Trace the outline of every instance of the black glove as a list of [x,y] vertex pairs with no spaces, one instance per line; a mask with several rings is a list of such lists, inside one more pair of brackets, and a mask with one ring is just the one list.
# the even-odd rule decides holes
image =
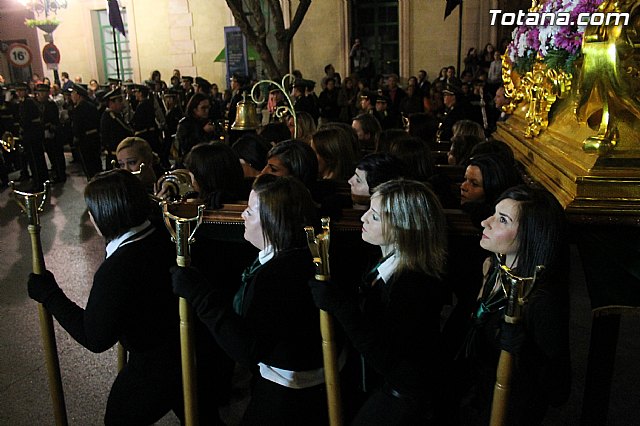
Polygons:
[[315,304],[320,309],[333,313],[337,310],[342,300],[340,292],[336,284],[331,281],[321,281],[314,279],[310,279],[308,282]]
[[29,297],[38,302],[44,304],[55,294],[61,291],[56,281],[54,276],[50,271],[46,270],[43,275],[32,273],[29,274],[28,285],[28,291]]
[[188,301],[192,301],[195,296],[203,289],[208,287],[206,277],[197,269],[193,267],[181,267],[175,266],[170,269],[172,276],[172,284],[174,293],[179,296],[184,298]]
[[525,332],[522,324],[505,323],[502,324],[500,336],[500,348],[512,354],[519,354],[525,341]]

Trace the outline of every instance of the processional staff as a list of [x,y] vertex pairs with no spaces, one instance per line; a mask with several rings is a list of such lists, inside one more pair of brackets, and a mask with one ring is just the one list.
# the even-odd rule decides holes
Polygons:
[[[320,309],[320,324],[322,340],[323,360],[328,406],[329,421],[331,426],[338,426],[342,425],[342,414],[341,397],[339,377],[339,369],[337,359],[337,351],[334,334],[333,319],[328,312]],[[328,281],[330,277],[329,255],[330,235],[330,231],[329,227],[330,219],[327,217],[321,219],[323,233],[314,236],[315,231],[313,227],[305,227],[308,244],[313,257],[313,261],[316,267],[315,279],[319,281]]]
[[[44,349],[49,380],[49,384],[56,424],[59,426],[68,424],[58,355],[52,316],[42,304],[38,304],[39,317],[43,348]],[[31,193],[19,191],[15,188],[14,182],[10,182],[13,193],[13,198],[27,216],[29,221],[28,230],[31,239],[32,255],[32,272],[41,276],[46,270],[40,235],[40,224],[38,212],[42,211],[46,201],[49,197],[50,191],[50,184],[47,180],[44,184],[44,192]]]
[[[515,326],[521,321],[523,308],[527,302],[528,297],[533,289],[537,278],[537,274],[544,268],[542,265],[537,266],[533,277],[524,278],[514,275],[510,268],[501,262],[499,274],[503,284],[506,288],[507,292],[507,304],[505,310],[505,322],[507,326]],[[497,368],[490,421],[490,426],[506,426],[512,375],[513,367],[514,354],[502,348]]]
[[[186,299],[179,297],[180,330],[183,392],[185,411],[185,422],[187,426],[197,426],[199,422],[198,415],[197,383],[195,357],[195,345],[193,321],[193,313]],[[190,244],[194,241],[193,236],[201,223],[205,206],[192,204],[170,204],[166,202],[162,202],[165,224],[176,244],[176,262],[179,267],[190,267]],[[183,217],[172,214],[169,210],[169,206],[176,206],[187,211],[188,217]],[[175,230],[172,224],[172,220],[175,224]],[[191,227],[192,222],[196,226]]]

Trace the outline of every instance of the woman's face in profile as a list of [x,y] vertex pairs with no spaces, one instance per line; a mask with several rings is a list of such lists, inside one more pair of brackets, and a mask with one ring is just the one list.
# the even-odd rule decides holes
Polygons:
[[361,218],[363,224],[362,229],[362,240],[372,245],[381,246],[388,245],[387,239],[384,237],[382,227],[381,207],[380,196],[375,196],[371,198],[371,203],[370,207]]
[[471,165],[466,168],[464,179],[461,185],[461,204],[464,204],[468,202],[482,202],[485,198],[482,173],[479,167]]
[[278,156],[274,155],[267,160],[267,164],[262,171],[261,174],[269,174],[277,176],[286,176],[290,175],[290,171],[284,164]]
[[484,229],[480,245],[484,249],[494,253],[509,255],[515,255],[519,247],[517,239],[517,235],[519,224],[519,202],[512,199],[504,199],[497,204],[493,215],[481,222]]
[[244,239],[249,242],[255,247],[261,250],[265,249],[265,244],[259,212],[260,206],[259,197],[253,189],[250,193],[247,208],[243,211],[242,216],[244,220]]
[[127,170],[131,172],[138,172],[140,169],[140,165],[143,161],[142,157],[132,148],[128,147],[121,150],[117,153],[117,160],[119,167]]
[[356,168],[354,174],[348,181],[351,191],[351,195],[364,196],[369,197],[369,187],[366,178],[367,173],[363,170]]

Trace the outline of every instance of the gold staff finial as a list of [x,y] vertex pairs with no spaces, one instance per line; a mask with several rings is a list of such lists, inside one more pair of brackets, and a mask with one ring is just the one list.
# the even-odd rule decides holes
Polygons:
[[[339,375],[339,368],[337,358],[337,351],[334,334],[333,319],[328,312],[320,309],[320,324],[322,340],[323,356],[323,361],[328,404],[328,410],[330,426],[338,426],[342,425],[342,418],[341,397]],[[313,227],[309,226],[304,228],[307,235],[307,240],[309,248],[311,252],[316,269],[315,279],[319,281],[329,281],[330,277],[329,257],[330,235],[330,221],[329,217],[323,217],[321,221],[323,232],[314,236],[315,231]]]
[[[182,296],[179,300],[180,330],[183,390],[185,413],[185,425],[190,426],[198,426],[197,384],[196,374],[195,343],[193,324],[193,315],[190,305]],[[179,267],[190,267],[190,245],[194,240],[194,235],[202,220],[205,205],[181,203],[171,204],[163,200],[162,205],[165,224],[173,240],[176,244],[176,262]]]
[[[68,423],[65,403],[53,321],[51,314],[46,310],[42,304],[38,304],[38,308],[42,341],[49,380],[50,393],[52,398],[55,420],[57,426],[67,425]],[[32,269],[34,274],[43,275],[46,269],[40,236],[40,227],[39,212],[43,211],[46,202],[50,194],[50,184],[48,180],[44,184],[44,191],[32,193],[17,190],[15,184],[11,180],[10,185],[13,191],[12,196],[21,209],[27,216],[29,221],[28,230],[31,238],[32,256]]]

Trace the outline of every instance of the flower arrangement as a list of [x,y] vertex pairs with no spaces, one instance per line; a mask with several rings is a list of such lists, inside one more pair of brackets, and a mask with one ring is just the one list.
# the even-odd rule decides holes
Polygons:
[[44,19],[25,19],[25,26],[32,28],[35,28],[41,26],[57,26],[61,23],[58,19],[54,18],[48,18]]
[[512,41],[508,47],[508,54],[515,70],[522,74],[531,69],[536,58],[540,58],[549,68],[572,73],[575,60],[579,58],[580,54],[582,39],[586,26],[577,24],[578,16],[583,13],[590,14],[595,13],[602,0],[548,0],[527,14],[524,24],[516,27],[512,34]]

